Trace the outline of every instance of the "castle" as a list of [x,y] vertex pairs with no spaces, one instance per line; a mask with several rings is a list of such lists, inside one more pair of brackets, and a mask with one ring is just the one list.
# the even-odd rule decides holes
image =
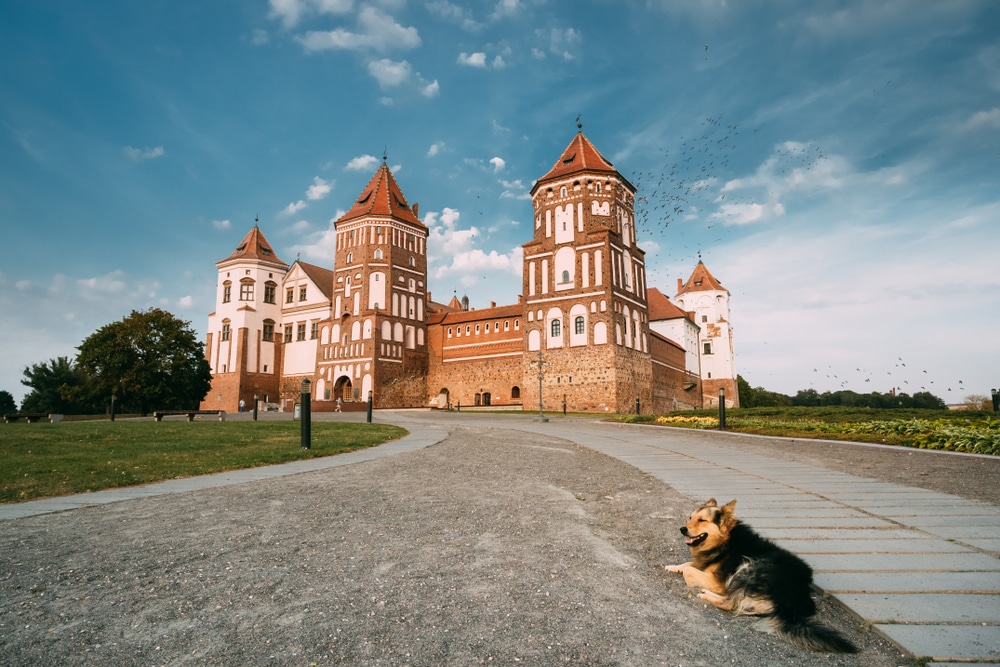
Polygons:
[[504,405],[530,410],[543,409],[584,412],[657,413],[718,405],[721,388],[729,407],[739,406],[728,293],[700,260],[687,282],[679,281],[674,303],[646,281],[645,252],[638,246],[634,221],[635,189],[579,130],[552,168],[532,186],[533,237],[523,245],[522,293],[514,304],[470,310],[467,299],[434,303],[427,282],[427,229],[406,199],[384,160],[349,210],[334,222],[336,247],[332,270],[297,260],[291,266],[280,259],[256,224],[230,255],[216,264],[219,277],[215,312],[209,315],[206,354],[214,379],[201,408],[235,411],[241,404],[290,410],[300,397],[303,379],[310,380],[313,411],[358,407],[371,398],[375,408]]

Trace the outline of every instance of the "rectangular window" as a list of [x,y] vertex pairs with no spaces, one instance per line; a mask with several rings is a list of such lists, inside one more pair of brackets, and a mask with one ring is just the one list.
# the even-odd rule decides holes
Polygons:
[[288,288],[286,291],[286,303],[293,303],[294,299],[294,288]]
[[306,338],[306,327],[305,323],[299,323],[297,327],[297,332],[296,341],[304,341]]
[[292,325],[285,325],[284,330],[284,342],[289,344],[292,340]]
[[711,342],[704,342],[703,345],[703,354],[712,354],[712,346]]
[[318,339],[318,332],[319,326],[318,322],[311,323],[310,338],[313,339]]
[[276,286],[272,284],[265,284],[264,299],[264,303],[274,304],[276,300]]
[[231,300],[231,285],[225,285],[223,293],[223,303],[229,303]]
[[223,324],[222,329],[222,341],[226,341],[230,340],[231,329],[230,328],[230,324],[226,323],[228,324]]
[[254,298],[254,285],[251,281],[247,283],[242,283],[240,287],[240,301],[252,301]]
[[299,301],[303,301],[306,300],[307,291],[307,287],[305,286],[301,286],[299,290]]
[[272,342],[274,338],[274,324],[270,322],[265,322],[263,326],[262,337],[264,341],[268,342]]

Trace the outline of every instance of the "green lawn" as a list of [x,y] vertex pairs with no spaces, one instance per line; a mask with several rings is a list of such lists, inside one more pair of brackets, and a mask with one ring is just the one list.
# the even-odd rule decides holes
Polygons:
[[405,435],[405,430],[394,426],[379,424],[331,422],[312,422],[311,450],[301,449],[300,422],[205,422],[97,421],[0,424],[0,502],[12,502],[126,486],[332,455],[376,445]]

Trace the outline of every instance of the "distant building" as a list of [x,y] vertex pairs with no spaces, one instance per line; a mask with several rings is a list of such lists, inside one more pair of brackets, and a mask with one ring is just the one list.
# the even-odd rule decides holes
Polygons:
[[700,262],[690,280],[679,288],[676,305],[646,282],[645,252],[638,247],[634,222],[634,188],[579,131],[553,166],[532,188],[533,237],[524,244],[522,294],[514,304],[470,310],[467,296],[445,304],[432,301],[427,282],[427,229],[418,216],[418,205],[409,205],[387,165],[382,163],[349,210],[335,222],[336,244],[332,270],[299,261],[289,265],[277,257],[256,225],[231,255],[216,264],[219,274],[216,309],[209,317],[206,354],[213,372],[212,388],[202,407],[235,410],[241,399],[289,411],[299,397],[302,379],[311,380],[313,410],[334,410],[338,397],[346,409],[366,402],[370,391],[375,408],[509,405],[538,410],[540,369],[543,409],[600,412],[660,412],[701,407],[717,399],[719,387],[725,387],[728,405],[738,405],[727,293]]

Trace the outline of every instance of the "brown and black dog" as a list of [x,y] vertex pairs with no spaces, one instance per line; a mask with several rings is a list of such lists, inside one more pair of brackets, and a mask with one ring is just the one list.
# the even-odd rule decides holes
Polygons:
[[837,631],[811,620],[817,609],[811,597],[812,570],[802,559],[762,537],[734,516],[736,499],[719,508],[714,497],[692,513],[688,522],[680,530],[690,551],[692,560],[684,564],[665,567],[668,571],[682,573],[688,586],[703,589],[698,597],[722,609],[738,614],[765,616],[774,620],[777,631],[798,646],[817,651],[857,652],[857,648]]

